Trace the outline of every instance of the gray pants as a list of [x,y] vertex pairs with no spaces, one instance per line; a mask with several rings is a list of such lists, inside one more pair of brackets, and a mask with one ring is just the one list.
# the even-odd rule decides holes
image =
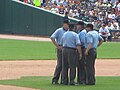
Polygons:
[[[76,76],[76,61],[77,63],[76,57],[76,53],[77,53],[75,49],[65,48],[63,48],[62,57],[63,58],[62,61],[62,83],[64,84],[68,84],[69,83],[69,79],[70,79],[70,83],[74,83],[74,80]],[[68,78],[68,70],[70,67],[70,76],[69,74],[70,78]]]
[[95,48],[91,48],[93,49],[90,49],[88,55],[86,57],[86,71],[87,83],[91,84],[95,84],[95,69],[94,64],[95,66],[95,61],[97,53],[95,52],[97,52]]
[[55,69],[54,76],[52,80],[52,82],[58,82],[62,69],[62,50],[57,49],[57,64]]
[[86,81],[86,67],[85,54],[85,48],[83,47],[81,48],[82,52],[82,58],[83,59],[79,60],[80,59],[79,54],[78,52],[77,58],[78,62],[77,63],[77,82],[82,84],[83,83],[87,82]]

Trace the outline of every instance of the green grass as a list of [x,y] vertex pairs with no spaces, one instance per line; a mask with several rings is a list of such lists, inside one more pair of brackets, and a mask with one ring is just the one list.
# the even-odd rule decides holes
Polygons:
[[55,59],[55,48],[53,44],[49,42],[45,42],[31,41],[18,40],[14,40],[0,39],[0,60],[38,60],[42,59],[40,60],[45,59]]
[[52,85],[51,82],[51,77],[23,77],[23,78],[15,80],[0,80],[0,84],[7,85],[13,85],[17,86],[26,87],[37,89],[46,90],[120,90],[120,77],[97,77],[97,82],[95,86],[86,86],[82,85],[80,86],[70,86],[56,85]]
[[99,58],[103,58],[116,59],[120,59],[120,42],[106,42],[108,43],[103,43],[103,45],[98,48],[98,52],[97,57]]
[[[54,46],[51,42],[47,42],[31,41],[17,40],[1,39],[0,40],[0,60],[49,60],[47,59],[53,60],[51,59],[56,59],[56,50]],[[120,43],[116,43],[110,42],[112,43],[105,43],[100,47],[98,49],[98,58],[111,58],[115,59],[116,58],[120,58]]]

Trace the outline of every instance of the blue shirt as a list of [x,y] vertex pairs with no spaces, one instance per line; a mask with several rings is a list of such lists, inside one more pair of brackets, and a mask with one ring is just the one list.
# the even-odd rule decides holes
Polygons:
[[92,44],[92,48],[97,48],[99,41],[99,40],[103,40],[103,38],[99,35],[97,31],[90,31],[86,34],[85,47],[86,49],[88,46],[88,44]]
[[63,35],[61,43],[63,47],[65,47],[76,48],[78,46],[76,45],[81,45],[81,42],[80,42],[78,34],[72,31],[66,31],[68,32],[64,33],[64,35]]
[[57,29],[51,36],[50,38],[52,39],[56,39],[55,40],[59,46],[61,43],[61,39],[63,35],[63,34],[67,31],[62,28],[64,27]]
[[85,40],[87,32],[86,30],[82,30],[78,35],[79,35],[79,38],[81,42],[82,47],[83,46],[85,46]]

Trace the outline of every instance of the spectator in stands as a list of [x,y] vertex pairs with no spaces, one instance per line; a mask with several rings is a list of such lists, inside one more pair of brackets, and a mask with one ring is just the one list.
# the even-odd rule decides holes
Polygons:
[[111,22],[108,22],[107,27],[106,25],[106,29],[108,29],[110,33],[110,35],[108,35],[108,41],[112,42],[110,41],[112,41],[112,36],[114,36],[114,31],[112,34],[111,30],[115,30],[115,28]]
[[92,16],[90,19],[89,17],[89,22],[94,25],[94,20]]
[[51,10],[52,7],[51,6],[47,4],[44,8],[44,9],[49,10]]
[[33,4],[33,0],[28,0],[28,4],[34,5]]
[[64,6],[67,6],[67,0],[64,0],[63,3]]
[[58,9],[59,9],[59,14],[65,14],[65,9],[63,5],[63,3],[61,3]]
[[73,12],[73,16],[74,18],[78,18],[79,16],[78,10],[76,8]]
[[99,36],[100,34],[103,38],[105,43],[107,41],[109,36],[110,36],[109,30],[107,29],[105,24],[102,24],[102,26],[99,30]]
[[108,18],[108,19],[113,20],[117,17],[116,16],[112,11],[110,13],[109,11]]
[[102,20],[103,22],[104,18],[102,14],[101,12],[98,16],[98,18],[101,22]]
[[106,25],[106,29],[111,30],[115,30],[115,28],[111,22],[108,22],[107,27]]
[[25,3],[28,3],[28,0],[24,0]]
[[[112,22],[112,23],[115,28],[116,29],[120,29],[119,26],[120,28],[120,0],[34,0],[34,5],[49,10],[54,13],[58,13],[66,16],[65,13],[68,12],[67,15],[67,16],[75,18],[81,20],[88,22],[90,22],[95,25],[95,29],[100,29],[100,28],[103,23],[107,24],[108,22]],[[29,2],[27,3],[33,4],[33,0],[26,0],[27,1]],[[38,3],[35,3],[35,1],[38,1]],[[24,1],[24,0],[20,0],[20,1]]]
[[99,30],[103,22],[99,20],[96,20],[95,24],[94,22],[94,29]]
[[[120,13],[116,18],[117,22],[118,22],[118,26],[120,27]],[[117,28],[119,29],[120,29],[120,28]]]
[[52,9],[51,7],[51,12],[56,13],[60,12],[59,11],[57,7],[57,4],[53,4]]
[[34,0],[34,4],[36,7],[40,7],[41,5],[41,1],[39,0]]
[[69,11],[69,16],[72,17],[73,17],[73,10],[71,8]]
[[64,18],[64,20],[69,20],[68,14],[70,13],[66,12]]
[[118,9],[119,12],[120,10],[120,2],[118,2],[117,1],[116,6]]

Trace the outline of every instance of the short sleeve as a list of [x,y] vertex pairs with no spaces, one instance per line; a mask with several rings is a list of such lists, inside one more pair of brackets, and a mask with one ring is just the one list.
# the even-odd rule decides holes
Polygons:
[[57,29],[51,36],[50,38],[52,39],[56,39],[58,37],[59,33],[59,31]]
[[81,45],[80,38],[79,40],[79,36],[80,35],[76,34],[76,45]]
[[86,39],[87,37],[87,43],[93,43],[93,38],[91,34],[87,34]]
[[82,32],[79,34],[79,38],[82,44],[86,43],[85,42],[86,33],[84,32]]

